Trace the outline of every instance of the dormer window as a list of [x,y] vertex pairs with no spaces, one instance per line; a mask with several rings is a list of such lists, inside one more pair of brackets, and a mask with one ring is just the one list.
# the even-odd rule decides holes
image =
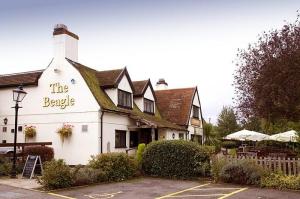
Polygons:
[[144,98],[144,112],[152,114],[154,114],[154,101]]
[[199,119],[199,115],[200,109],[198,106],[193,105],[193,118],[195,118]]
[[130,108],[131,110],[132,106],[132,94],[130,93],[119,89],[118,92],[118,106],[124,108]]

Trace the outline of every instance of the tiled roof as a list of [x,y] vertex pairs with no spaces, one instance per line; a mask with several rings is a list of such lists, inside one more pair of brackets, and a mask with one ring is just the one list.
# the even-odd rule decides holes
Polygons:
[[140,96],[144,94],[145,90],[147,87],[149,80],[144,80],[140,81],[135,81],[131,82],[133,83],[133,88],[134,86],[135,91],[134,95],[136,96]]
[[13,87],[15,87],[21,85],[25,86],[30,85],[38,85],[38,81],[43,72],[43,70],[39,70],[35,71],[32,71],[28,72],[11,74],[7,75],[0,75],[0,88]]
[[98,80],[101,87],[108,87],[113,86],[117,83],[118,79],[121,75],[124,69],[117,69],[115,70],[99,71],[96,72],[96,76]]
[[73,65],[80,73],[84,79],[91,91],[98,103],[102,108],[105,111],[109,111],[122,113],[127,114],[132,118],[139,120],[144,120],[148,121],[153,124],[154,124],[158,127],[163,128],[168,128],[180,130],[185,130],[184,128],[173,123],[168,121],[161,117],[160,113],[157,109],[155,115],[151,115],[141,112],[137,107],[135,103],[132,110],[126,109],[121,108],[116,106],[109,97],[104,91],[101,87],[99,81],[98,71],[73,61],[67,59],[71,65]]
[[161,114],[163,118],[164,118],[171,122],[175,123],[179,125],[187,125],[188,123],[189,116],[191,109],[192,101],[196,90],[196,86],[192,88],[171,89],[165,90],[161,90],[155,91],[156,98],[156,103]]

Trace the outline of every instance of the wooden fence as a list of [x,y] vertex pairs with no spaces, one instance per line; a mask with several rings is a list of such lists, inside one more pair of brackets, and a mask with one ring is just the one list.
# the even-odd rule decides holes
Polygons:
[[282,174],[291,175],[300,175],[300,158],[294,158],[274,157],[259,157],[255,156],[253,157],[241,156],[235,157],[237,156],[226,156],[227,161],[232,162],[239,162],[237,161],[248,159],[246,160],[251,160],[265,169],[272,170],[270,171],[276,172],[278,171],[284,173]]

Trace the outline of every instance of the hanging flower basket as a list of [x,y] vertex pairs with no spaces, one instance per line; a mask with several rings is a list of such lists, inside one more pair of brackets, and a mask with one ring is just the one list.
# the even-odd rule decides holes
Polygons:
[[73,125],[65,124],[62,125],[64,126],[60,128],[57,132],[60,136],[62,142],[64,142],[64,140],[68,138],[72,135],[72,131]]
[[25,138],[34,138],[36,135],[36,127],[34,126],[25,126],[25,131],[24,129],[25,134]]

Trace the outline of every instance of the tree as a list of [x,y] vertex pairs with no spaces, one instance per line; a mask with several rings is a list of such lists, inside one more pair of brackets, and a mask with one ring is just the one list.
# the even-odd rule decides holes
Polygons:
[[221,112],[218,117],[217,124],[217,129],[219,133],[220,137],[221,135],[222,137],[234,132],[238,131],[240,128],[237,122],[237,118],[235,113],[232,107],[228,106],[224,106]]
[[204,144],[209,145],[210,145],[218,147],[219,146],[221,142],[221,138],[216,131],[216,127],[212,124],[211,123],[207,123],[204,121],[203,127],[204,137],[205,139]]
[[235,72],[234,81],[235,90],[237,94],[235,98],[239,112],[244,120],[255,117],[262,119],[271,125],[281,120],[296,122],[300,120],[300,36],[299,13],[295,23],[288,23],[278,30],[272,30],[268,32],[264,32],[259,38],[257,42],[249,45],[247,49],[238,50],[236,65],[239,69]]

